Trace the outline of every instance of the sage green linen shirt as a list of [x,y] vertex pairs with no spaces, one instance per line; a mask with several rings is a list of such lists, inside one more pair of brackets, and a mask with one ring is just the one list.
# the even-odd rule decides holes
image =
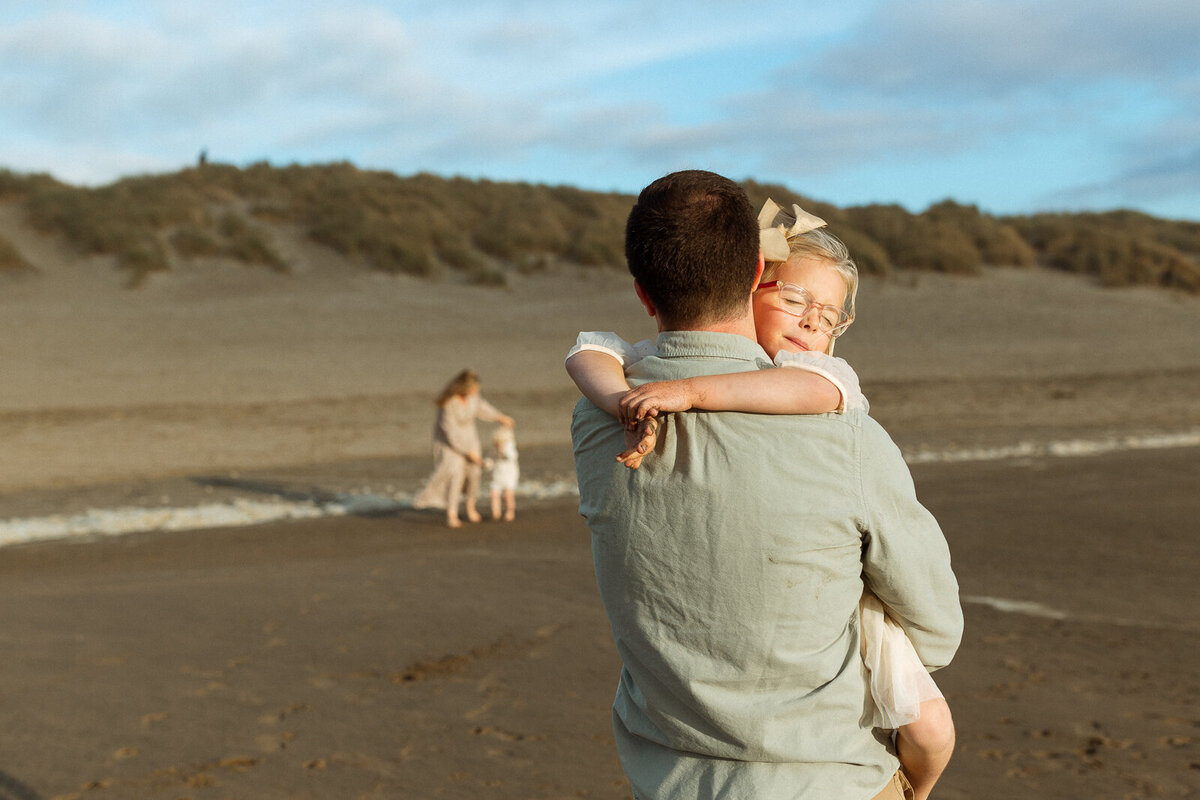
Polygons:
[[[946,542],[933,516],[917,501],[909,471],[897,448],[879,425],[863,412],[802,416],[693,412],[667,415],[655,453],[633,472],[613,459],[623,448],[623,433],[614,419],[584,399],[575,408],[572,425],[581,511],[591,531],[596,579],[623,665],[613,710],[618,756],[639,800],[769,800],[791,798],[870,800],[899,767],[886,733],[869,728],[870,695],[859,649],[858,606],[865,580],[902,625],[930,670],[949,663],[961,639],[962,615]],[[765,351],[744,336],[704,332],[665,332],[657,338],[658,353],[629,367],[630,383],[769,368]]]

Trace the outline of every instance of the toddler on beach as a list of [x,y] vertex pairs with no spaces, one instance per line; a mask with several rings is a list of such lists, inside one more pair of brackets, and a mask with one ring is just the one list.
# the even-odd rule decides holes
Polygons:
[[491,463],[492,477],[490,488],[491,511],[493,520],[499,520],[501,516],[501,496],[504,500],[504,521],[512,521],[515,517],[515,492],[519,479],[519,470],[518,457],[513,430],[505,427],[495,429],[493,437],[494,458]]
[[[612,333],[581,333],[566,362],[568,372],[588,399],[624,423],[627,433],[627,448],[616,460],[635,470],[656,446],[658,414],[693,409],[777,414],[866,413],[870,407],[848,362],[832,356],[834,342],[854,321],[854,302],[858,285],[857,269],[843,243],[824,230],[825,222],[794,205],[791,215],[769,199],[758,216],[765,267],[752,299],[757,341],[780,368],[643,384],[630,389],[623,368],[657,352],[651,341],[631,345]],[[870,686],[875,708],[871,726],[896,730],[896,752],[919,800],[925,800],[948,763],[954,745],[954,729],[947,704],[900,625],[867,586],[860,604],[862,655],[870,674]]]

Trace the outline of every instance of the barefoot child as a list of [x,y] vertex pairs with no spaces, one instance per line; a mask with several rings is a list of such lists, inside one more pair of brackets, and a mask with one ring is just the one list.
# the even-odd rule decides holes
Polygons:
[[515,517],[515,492],[519,478],[518,454],[512,429],[505,427],[500,427],[495,430],[493,437],[494,458],[492,462],[492,478],[490,488],[491,511],[493,520],[499,520],[501,516],[501,498],[503,494],[505,508],[503,517],[505,521],[512,521]]
[[[588,399],[626,424],[628,449],[616,458],[635,470],[656,445],[656,415],[693,409],[783,414],[807,414],[869,410],[854,371],[845,360],[831,356],[836,338],[853,322],[858,272],[843,243],[821,229],[826,223],[794,206],[792,216],[768,199],[759,217],[766,268],[752,298],[757,340],[776,365],[785,368],[648,383],[631,389],[624,377],[623,367],[657,351],[649,340],[630,345],[611,333],[582,333],[567,359],[567,370]],[[865,591],[861,605],[863,656],[870,671],[870,685],[876,708],[873,727],[896,728],[897,753],[919,800],[925,800],[949,761],[955,736],[948,706],[901,628],[870,591]]]

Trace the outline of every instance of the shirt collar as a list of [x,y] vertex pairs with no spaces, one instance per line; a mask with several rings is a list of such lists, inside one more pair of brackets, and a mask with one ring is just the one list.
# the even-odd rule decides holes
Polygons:
[[762,347],[752,340],[742,335],[704,331],[665,331],[658,334],[656,344],[659,358],[688,358],[701,357],[712,358],[716,357],[752,361],[770,361]]

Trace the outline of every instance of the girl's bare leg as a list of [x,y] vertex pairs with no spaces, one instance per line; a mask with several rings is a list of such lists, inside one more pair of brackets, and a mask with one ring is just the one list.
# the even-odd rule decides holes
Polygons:
[[490,493],[491,511],[493,521],[501,519],[501,496],[500,491],[496,489],[492,489]]
[[944,771],[950,760],[955,742],[955,731],[949,707],[943,698],[922,702],[920,709],[920,718],[911,724],[900,727],[897,732],[897,753],[905,773],[914,789],[917,800],[927,800],[933,787]]
[[506,504],[505,521],[513,521],[515,517],[515,490],[509,488],[504,490],[505,506]]

